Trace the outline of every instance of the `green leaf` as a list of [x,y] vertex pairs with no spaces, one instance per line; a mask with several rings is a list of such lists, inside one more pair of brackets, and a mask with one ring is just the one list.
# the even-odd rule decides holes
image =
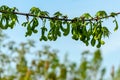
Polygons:
[[92,18],[90,14],[89,13],[85,13],[81,16],[84,17],[86,19],[91,19]]
[[96,14],[97,17],[107,17],[107,13],[104,11],[98,11]]
[[113,12],[109,15],[113,17],[114,17],[118,15],[119,14],[117,14]]
[[50,14],[46,11],[42,11],[37,15],[40,16],[50,16],[47,14]]
[[59,11],[53,14],[55,15],[53,16],[57,17],[62,16],[62,12],[61,14]]
[[38,14],[42,11],[40,9],[36,7],[32,7],[30,10],[30,13],[35,15],[38,16]]
[[117,31],[118,29],[118,23],[116,19],[112,22],[116,24],[116,28],[115,26],[114,31]]

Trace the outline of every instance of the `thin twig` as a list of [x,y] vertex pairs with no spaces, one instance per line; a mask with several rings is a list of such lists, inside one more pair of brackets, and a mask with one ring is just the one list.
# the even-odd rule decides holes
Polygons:
[[[0,13],[10,13],[18,15],[28,16],[37,17],[49,19],[59,20],[68,21],[73,21],[73,19],[60,18],[51,17],[47,16],[37,16],[33,14],[28,13],[16,12],[12,12],[4,11],[0,10]],[[102,19],[112,17],[114,16],[109,15],[108,16],[99,18],[95,17],[90,19],[84,19],[84,21],[88,21]],[[120,14],[120,12],[114,14],[116,14],[116,15]]]

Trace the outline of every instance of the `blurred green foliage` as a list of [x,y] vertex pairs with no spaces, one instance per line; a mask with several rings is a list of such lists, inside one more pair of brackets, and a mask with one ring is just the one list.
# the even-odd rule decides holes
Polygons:
[[[51,51],[50,46],[44,46],[42,50],[35,50],[35,42],[31,40],[26,41],[28,42],[23,42],[18,45],[13,41],[4,42],[5,37],[6,38],[5,34],[2,33],[2,31],[0,31],[0,53],[0,80],[109,80],[104,78],[106,72],[106,68],[103,68],[101,67],[102,63],[103,60],[102,55],[100,50],[97,50],[93,53],[88,52],[90,51],[85,51],[82,53],[81,54],[81,59],[77,62],[70,62],[69,58],[68,60],[68,55],[69,54],[65,55],[64,60],[65,61],[61,62],[58,55],[57,56],[58,50],[52,50]],[[114,67],[111,74],[111,79],[114,80],[119,80],[120,78],[120,68],[116,71],[114,71]]]

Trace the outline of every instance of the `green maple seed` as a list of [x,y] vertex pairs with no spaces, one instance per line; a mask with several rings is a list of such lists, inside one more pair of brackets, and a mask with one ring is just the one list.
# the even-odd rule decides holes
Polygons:
[[31,36],[32,35],[32,31],[30,30],[27,31],[25,36],[28,37],[26,36]]
[[100,41],[101,45],[104,45],[106,43],[102,40]]
[[45,41],[47,41],[47,37],[44,36],[43,39]]
[[57,34],[60,38],[61,36],[61,32],[59,31],[58,30]]
[[79,39],[77,35],[73,35],[72,38],[72,39],[77,40]]
[[45,31],[47,31],[47,27],[46,29],[44,25],[42,28],[41,26],[41,35],[40,42],[42,40],[47,41],[47,37],[45,35]]
[[9,25],[9,26],[12,30],[15,24],[15,21],[12,21]]
[[101,42],[99,40],[98,43],[96,47],[99,48],[101,47]]
[[117,31],[118,29],[118,23],[116,19],[112,22],[116,24],[116,28],[115,26],[114,31]]
[[96,39],[95,41],[94,36],[91,41],[91,45],[94,46],[96,42]]
[[47,36],[50,41],[52,41],[53,38],[52,38],[51,34],[48,33],[48,36]]
[[37,33],[39,31],[37,30],[33,30],[34,33]]
[[67,23],[67,27],[68,28],[64,29],[64,31],[63,35],[66,36],[69,34],[70,30],[70,25],[71,24]]

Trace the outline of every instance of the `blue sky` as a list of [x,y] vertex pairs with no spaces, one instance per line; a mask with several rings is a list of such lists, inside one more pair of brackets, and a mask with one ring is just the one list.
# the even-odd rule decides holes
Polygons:
[[[51,15],[55,12],[58,11],[63,12],[61,13],[66,14],[71,18],[79,16],[86,12],[88,12],[92,15],[95,15],[96,12],[100,10],[104,10],[109,13],[112,12],[119,12],[120,10],[120,1],[108,0],[71,0],[27,0],[1,0],[0,2],[0,6],[3,5],[7,5],[11,7],[15,7],[14,6],[18,8],[20,12],[28,12],[31,7],[33,6],[38,7],[42,10],[48,11]],[[65,53],[69,53],[69,57],[71,61],[76,61],[76,62],[80,61],[80,53],[84,51],[85,50],[89,50],[92,52],[93,52],[97,49],[95,47],[87,46],[81,42],[79,41],[75,41],[71,39],[71,36],[58,38],[58,40],[54,42],[55,41],[49,42],[51,41],[43,42],[45,41],[40,42],[39,40],[40,34],[39,32],[36,36],[36,34],[31,36],[32,37],[27,37],[27,39],[35,39],[37,43],[37,46],[38,48],[44,45],[50,45],[52,48],[60,50],[59,54],[58,54],[61,60],[64,54]],[[113,30],[115,25],[112,22],[112,20],[106,20],[104,24],[105,25],[109,28],[112,34],[111,34],[109,38],[104,39],[106,43],[105,45],[101,47],[101,52],[102,50],[104,60],[103,65],[103,66],[107,67],[108,71],[109,71],[112,65],[114,65],[117,67],[118,67],[120,60],[120,39],[119,35],[120,33],[119,29],[117,32],[115,32]],[[18,42],[25,41],[26,39],[24,36],[26,30],[19,24],[17,24],[14,29],[15,30],[8,29],[10,30],[3,31],[8,34],[11,38],[12,39]],[[20,21],[20,22],[24,21],[25,18],[20,16],[19,15]],[[117,17],[117,19],[120,26],[120,16]]]

